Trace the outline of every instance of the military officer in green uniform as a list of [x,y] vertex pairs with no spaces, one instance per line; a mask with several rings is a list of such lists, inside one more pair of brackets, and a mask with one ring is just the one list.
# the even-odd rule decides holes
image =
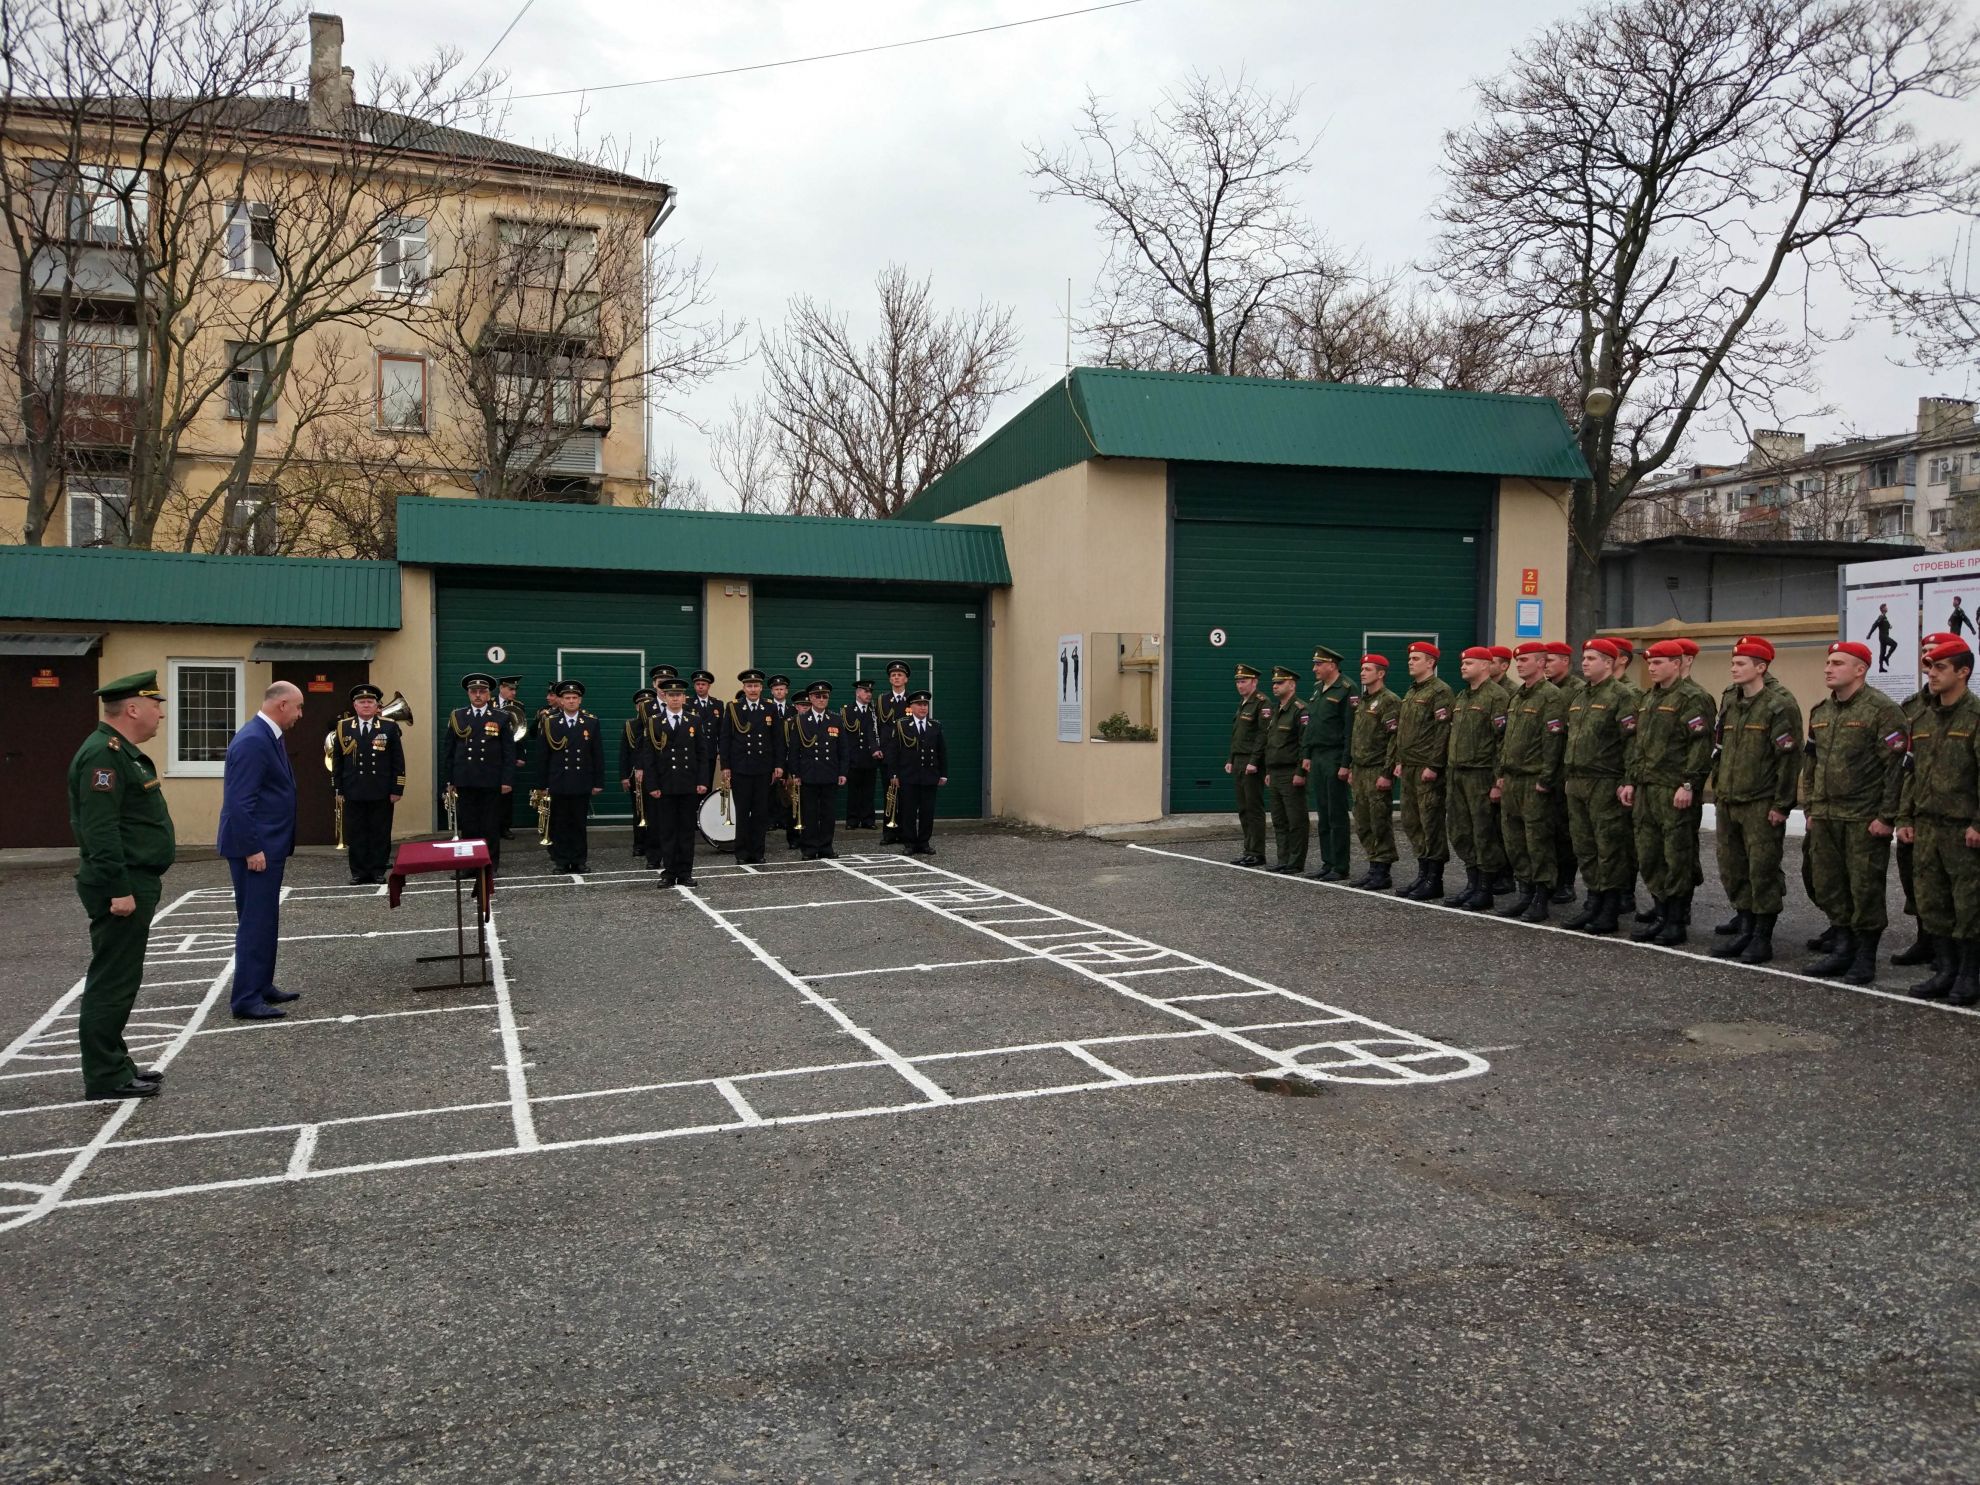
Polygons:
[[1314,805],[1321,860],[1320,867],[1309,876],[1318,881],[1344,881],[1348,878],[1350,806],[1347,772],[1351,690],[1341,676],[1342,656],[1324,645],[1314,648],[1312,667],[1317,689],[1308,701],[1309,724],[1305,744],[1305,760]]
[[1448,749],[1455,697],[1450,687],[1436,673],[1440,649],[1424,640],[1410,643],[1406,662],[1412,685],[1404,696],[1396,740],[1395,778],[1400,795],[1403,829],[1418,857],[1418,877],[1398,895],[1415,901],[1442,897],[1444,890],[1443,875],[1449,852],[1446,820]]
[[1784,906],[1785,880],[1782,865],[1786,824],[1795,803],[1803,736],[1801,711],[1792,694],[1778,684],[1768,685],[1775,649],[1763,636],[1743,636],[1735,646],[1730,664],[1732,683],[1719,704],[1716,721],[1717,749],[1710,780],[1715,803],[1717,859],[1721,883],[1736,913],[1732,921],[1718,925],[1713,932],[1730,935],[1728,942],[1712,950],[1712,956],[1754,964],[1772,962],[1774,926]]
[[1901,800],[1903,775],[1909,749],[1909,729],[1897,704],[1865,682],[1872,657],[1867,646],[1850,640],[1830,644],[1823,675],[1830,694],[1812,710],[1802,770],[1802,794],[1807,819],[1810,892],[1836,932],[1832,949],[1806,973],[1866,985],[1874,982],[1877,947],[1887,923],[1885,896],[1891,840]]
[[1385,686],[1389,659],[1378,652],[1363,655],[1360,667],[1361,691],[1349,699],[1353,710],[1348,767],[1340,772],[1350,781],[1355,832],[1368,859],[1367,871],[1348,885],[1366,890],[1387,891],[1392,887],[1392,867],[1397,858],[1392,809],[1396,737],[1400,724],[1401,698]]
[[[1916,901],[1913,846],[1907,844],[1900,833],[1893,851],[1903,893],[1903,912],[1914,920],[1916,929],[1912,944],[1892,955],[1891,963],[1897,967],[1934,963],[1934,943],[1919,919]],[[1908,724],[1915,724],[1920,712],[1934,703],[1929,680],[1931,652],[1941,645],[1956,641],[1958,637],[1947,632],[1936,632],[1922,637],[1919,667],[1920,688],[1900,701],[1900,707]]]
[[1503,840],[1515,882],[1515,897],[1498,915],[1547,923],[1557,869],[1556,820],[1566,737],[1566,701],[1559,689],[1545,678],[1549,653],[1546,642],[1530,641],[1520,645],[1514,657],[1519,688],[1509,697],[1506,724],[1501,740],[1499,772],[1494,793],[1500,802]]
[[1495,809],[1501,745],[1509,704],[1508,692],[1493,678],[1493,656],[1490,647],[1468,647],[1460,653],[1460,670],[1467,687],[1455,696],[1449,746],[1448,830],[1451,844],[1465,868],[1465,887],[1444,901],[1444,905],[1475,911],[1489,911],[1495,903],[1494,883],[1505,867]]
[[1653,897],[1653,912],[1631,935],[1632,940],[1674,946],[1687,941],[1690,905],[1697,878],[1698,839],[1705,786],[1712,756],[1716,708],[1702,689],[1682,681],[1683,647],[1672,638],[1649,645],[1645,659],[1652,684],[1637,706],[1638,723],[1626,754],[1626,773],[1619,798],[1633,820],[1638,867]]
[[1262,775],[1258,760],[1263,745],[1264,717],[1270,709],[1267,699],[1258,692],[1259,671],[1248,664],[1237,664],[1235,683],[1239,698],[1225,770],[1233,777],[1243,841],[1242,855],[1232,864],[1254,867],[1265,864],[1265,806]]
[[1965,641],[1953,638],[1934,647],[1925,657],[1926,684],[1931,699],[1915,711],[1911,737],[1911,767],[1905,778],[1897,840],[1912,847],[1914,882],[1922,930],[1932,937],[1934,974],[1911,990],[1915,997],[1969,1007],[1980,1001],[1980,702],[1969,689],[1975,657]]
[[1265,727],[1258,760],[1271,810],[1277,859],[1271,870],[1288,875],[1304,871],[1309,827],[1306,804],[1304,738],[1311,717],[1297,694],[1297,675],[1289,669],[1275,665],[1272,676],[1273,703],[1264,710]]
[[75,887],[89,918],[91,955],[79,1006],[77,1031],[86,1099],[145,1098],[161,1092],[163,1071],[137,1069],[122,1037],[142,981],[149,929],[161,895],[161,877],[175,859],[175,832],[155,767],[140,747],[157,733],[164,715],[164,699],[153,670],[123,677],[97,689],[102,719],[74,754],[67,778],[71,826],[81,854]]
[[1590,893],[1585,906],[1565,926],[1598,934],[1614,933],[1632,882],[1626,845],[1630,830],[1629,814],[1618,792],[1623,784],[1627,746],[1635,728],[1634,691],[1616,676],[1622,652],[1612,640],[1598,638],[1588,641],[1583,650],[1584,688],[1569,701],[1565,767],[1570,819],[1579,864]]
[[[1574,845],[1563,775],[1563,786],[1554,793],[1556,851],[1557,855],[1555,885],[1551,900],[1556,905],[1574,901],[1575,881],[1579,867]],[[1586,685],[1576,667],[1576,653],[1568,641],[1547,641],[1546,679],[1560,692],[1564,709]]]

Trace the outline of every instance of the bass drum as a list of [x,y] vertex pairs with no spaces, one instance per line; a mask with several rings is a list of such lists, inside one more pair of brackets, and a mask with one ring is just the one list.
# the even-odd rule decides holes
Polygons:
[[698,811],[698,830],[703,839],[719,849],[733,848],[737,834],[731,794],[719,791],[710,794],[705,798]]

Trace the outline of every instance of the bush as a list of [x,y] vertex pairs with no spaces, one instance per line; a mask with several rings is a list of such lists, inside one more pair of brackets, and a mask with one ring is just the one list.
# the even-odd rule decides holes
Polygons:
[[1116,712],[1101,722],[1098,728],[1100,736],[1106,740],[1116,742],[1132,741],[1151,742],[1156,740],[1157,734],[1153,726],[1142,726],[1131,723],[1125,712]]

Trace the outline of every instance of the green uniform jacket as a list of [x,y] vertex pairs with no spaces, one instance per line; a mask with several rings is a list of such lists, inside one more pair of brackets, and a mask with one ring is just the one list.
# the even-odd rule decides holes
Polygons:
[[1564,706],[1570,705],[1576,697],[1586,691],[1587,685],[1585,679],[1571,669],[1569,673],[1557,681],[1549,681],[1560,691]]
[[1506,688],[1490,680],[1456,694],[1453,704],[1454,713],[1449,742],[1449,762],[1451,767],[1482,768],[1498,772],[1503,732],[1507,725],[1510,702]]
[[1560,781],[1567,733],[1567,699],[1559,688],[1542,679],[1531,686],[1524,686],[1511,697],[1501,748],[1501,776],[1532,777],[1551,788]]
[[1428,680],[1414,683],[1405,695],[1396,740],[1395,761],[1407,768],[1442,770],[1449,765],[1449,741],[1455,705],[1454,692],[1441,678],[1433,676]]
[[1262,718],[1270,706],[1269,696],[1262,690],[1255,689],[1250,696],[1241,698],[1235,717],[1228,760],[1240,772],[1245,765],[1257,762],[1262,749],[1264,729]]
[[68,793],[72,831],[82,854],[76,882],[115,897],[132,895],[131,870],[162,874],[175,862],[175,832],[155,768],[147,756],[107,724],[100,722],[75,753],[68,772]]
[[1306,704],[1296,694],[1281,704],[1275,697],[1268,707],[1260,763],[1263,769],[1279,769],[1290,768],[1304,773],[1304,738],[1311,718]]
[[1709,776],[1715,732],[1716,709],[1706,693],[1679,680],[1666,687],[1653,687],[1643,694],[1637,709],[1637,726],[1627,755],[1626,774],[1629,784],[1682,786],[1701,792]]
[[1307,703],[1310,718],[1304,743],[1304,756],[1314,767],[1335,770],[1346,764],[1352,692],[1345,682],[1338,679],[1318,692]]
[[1809,818],[1896,820],[1909,744],[1908,729],[1899,705],[1866,683],[1847,703],[1830,696],[1812,710],[1802,772],[1804,807]]
[[1351,697],[1349,703],[1354,712],[1350,740],[1350,764],[1355,767],[1392,768],[1396,760],[1395,747],[1402,708],[1401,697],[1385,687],[1378,692],[1362,692]]
[[1737,686],[1730,689],[1721,704],[1717,721],[1718,752],[1713,764],[1711,782],[1715,799],[1728,804],[1767,802],[1784,815],[1794,807],[1803,735],[1801,712],[1793,696],[1783,687],[1763,686],[1756,695],[1748,699]]
[[1636,726],[1634,689],[1613,677],[1597,685],[1585,686],[1579,694],[1570,699],[1568,707],[1568,738],[1565,751],[1565,765],[1568,775],[1621,778],[1624,772],[1628,744]]
[[1911,766],[1905,777],[1898,823],[1913,824],[1921,818],[1970,828],[1980,824],[1980,701],[1970,691],[1949,707],[1932,702],[1918,708],[1911,732]]

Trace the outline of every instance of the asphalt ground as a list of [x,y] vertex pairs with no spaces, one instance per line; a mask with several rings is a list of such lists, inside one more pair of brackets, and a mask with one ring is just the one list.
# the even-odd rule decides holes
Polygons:
[[[208,861],[173,871],[137,1021],[170,1075],[159,1100],[81,1106],[56,1009],[85,964],[80,906],[59,869],[0,875],[0,1042],[0,1255],[0,1481],[704,1481],[1970,1481],[1980,1476],[1979,1017],[1795,977],[1818,921],[1796,896],[1774,973],[1228,868],[1236,840],[1143,848],[1009,832],[955,833],[928,866],[852,859],[873,837],[842,837],[839,866],[776,857],[761,876],[705,865],[696,899],[661,892],[604,849],[581,885],[512,845],[496,915],[499,985],[422,993],[452,900],[430,881],[396,913],[322,856],[292,862],[279,978],[304,996],[272,1027],[227,1019],[225,869]],[[1697,900],[1697,951],[1723,906],[1709,887]]]

